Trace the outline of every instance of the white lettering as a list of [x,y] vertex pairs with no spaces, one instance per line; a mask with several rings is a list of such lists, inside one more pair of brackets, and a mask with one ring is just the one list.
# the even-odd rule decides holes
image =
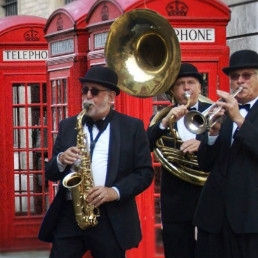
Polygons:
[[48,51],[46,50],[3,50],[3,61],[42,61],[47,59],[48,55]]
[[192,42],[194,43],[199,42],[203,42],[210,43],[215,42],[215,29],[211,28],[174,28],[175,32],[178,38],[179,42],[186,42],[190,43]]

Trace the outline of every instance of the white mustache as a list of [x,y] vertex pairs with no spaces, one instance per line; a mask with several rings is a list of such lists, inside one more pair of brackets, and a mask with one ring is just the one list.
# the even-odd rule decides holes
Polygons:
[[84,103],[83,101],[82,108],[85,109],[87,110],[85,111],[89,111],[89,110],[91,106],[95,106],[93,102],[91,101],[85,101]]

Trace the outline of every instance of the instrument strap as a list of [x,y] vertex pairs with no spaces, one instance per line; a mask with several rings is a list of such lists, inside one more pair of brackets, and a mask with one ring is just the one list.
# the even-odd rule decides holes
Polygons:
[[90,146],[90,155],[92,159],[93,152],[96,144],[98,140],[101,135],[105,130],[112,117],[114,112],[113,112],[112,108],[109,113],[105,119],[103,125],[101,129],[99,129],[99,131],[94,140],[93,137],[93,131],[92,133],[93,126],[88,126],[88,128],[90,135],[90,141],[91,139]]

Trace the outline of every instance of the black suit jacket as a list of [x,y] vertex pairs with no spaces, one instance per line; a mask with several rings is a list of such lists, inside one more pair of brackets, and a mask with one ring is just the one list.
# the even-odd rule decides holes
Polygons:
[[[105,204],[107,214],[112,225],[114,232],[119,243],[123,249],[128,249],[137,246],[141,239],[141,232],[135,197],[150,186],[153,179],[154,173],[152,166],[148,140],[143,124],[141,120],[124,115],[114,111],[110,124],[110,139],[107,174],[105,186],[109,187],[116,186],[120,193],[120,200],[111,202]],[[57,164],[57,154],[76,144],[77,131],[74,129],[76,124],[76,116],[60,121],[59,131],[54,145],[52,159],[47,163],[45,172],[48,180],[55,181],[62,180],[70,169],[69,165],[64,172],[60,173]],[[42,223],[39,235],[40,240],[51,242],[53,238],[54,229],[59,217],[63,202],[65,202],[65,197],[67,189],[60,184],[58,192],[53,201]]]
[[[196,207],[200,192],[202,188],[201,186],[191,184],[177,177],[163,167],[162,166],[161,189],[161,207],[162,223],[176,222],[187,221],[192,221],[194,212]],[[170,132],[167,130],[161,130],[159,127],[159,122],[148,128],[147,132],[150,142],[151,150],[156,147],[155,144],[158,139],[163,135],[166,135]],[[210,104],[202,102],[199,102],[198,110],[201,112],[208,108]],[[200,140],[204,136],[198,135],[195,137]],[[174,126],[176,129],[176,122]]]
[[220,231],[223,221],[227,217],[234,233],[258,233],[258,140],[258,102],[256,102],[247,115],[243,124],[237,134],[235,134],[234,141],[231,147],[231,136],[233,123],[228,118],[224,121],[218,138],[215,144],[211,146],[207,145],[207,139],[201,143],[198,153],[198,157],[199,163],[202,169],[211,171],[211,172],[204,186],[195,215],[194,224],[206,231],[216,233]]

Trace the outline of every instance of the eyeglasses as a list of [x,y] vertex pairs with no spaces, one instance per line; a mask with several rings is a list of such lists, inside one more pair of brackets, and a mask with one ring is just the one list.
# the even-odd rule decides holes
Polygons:
[[92,96],[96,96],[102,91],[108,91],[106,90],[100,90],[102,89],[93,88],[89,89],[88,87],[83,87],[82,92],[82,94],[86,95],[90,90]]
[[256,72],[245,72],[241,74],[236,73],[232,73],[229,75],[231,80],[236,81],[238,80],[240,76],[245,80],[249,80],[253,74],[256,74]]

